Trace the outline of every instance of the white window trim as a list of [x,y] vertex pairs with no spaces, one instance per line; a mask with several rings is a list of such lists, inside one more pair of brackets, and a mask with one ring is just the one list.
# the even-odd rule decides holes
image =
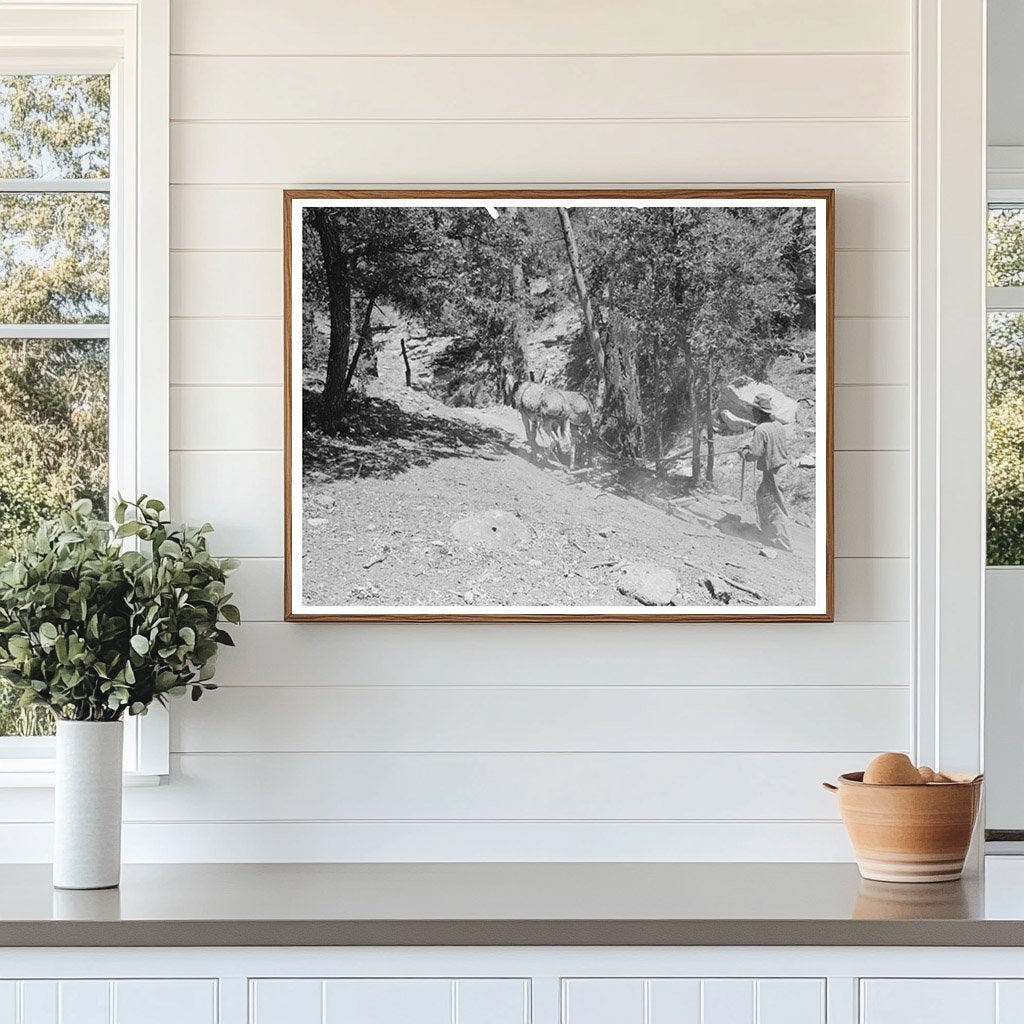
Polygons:
[[915,55],[916,96],[914,174],[915,237],[914,314],[917,346],[913,493],[915,497],[915,664],[913,753],[920,763],[969,771],[983,768],[985,505],[985,142],[986,15],[984,0],[918,0]]
[[[117,4],[89,0],[0,0],[0,71],[5,73],[110,72],[112,91],[111,159],[117,166],[111,200],[110,403],[111,491],[133,496],[142,492],[168,500],[169,490],[169,0],[123,0]],[[125,718],[125,777],[138,782],[152,781],[169,772],[169,722],[167,712],[155,705],[148,715]],[[53,743],[48,739],[0,739],[0,787],[15,785],[47,786],[53,783]]]

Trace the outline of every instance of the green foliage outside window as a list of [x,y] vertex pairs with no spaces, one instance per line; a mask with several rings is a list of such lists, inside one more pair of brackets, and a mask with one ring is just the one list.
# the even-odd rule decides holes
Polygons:
[[[23,534],[34,531],[39,518],[51,519],[77,499],[86,497],[101,516],[106,514],[108,482],[108,345],[106,339],[0,338],[0,546],[10,546]],[[104,324],[109,319],[109,199],[105,192],[44,192],[27,190],[0,194],[0,323],[23,325]],[[0,75],[0,178],[35,180],[107,178],[110,172],[110,85],[108,76],[70,75]],[[33,709],[21,709],[7,686],[0,684],[0,735],[39,735],[53,731],[50,716]]]
[[[1024,313],[991,313],[988,320],[987,516],[987,562],[991,565],[1024,565]],[[988,283],[990,287],[1019,287],[1024,285],[1024,209],[1002,208],[989,211]]]

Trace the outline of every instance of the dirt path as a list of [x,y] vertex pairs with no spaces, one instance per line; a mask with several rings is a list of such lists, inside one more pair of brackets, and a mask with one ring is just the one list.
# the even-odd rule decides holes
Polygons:
[[382,355],[380,380],[370,382],[356,412],[360,430],[340,439],[306,437],[307,468],[304,489],[304,595],[308,604],[415,606],[621,606],[636,603],[618,592],[625,563],[652,563],[677,573],[684,605],[784,605],[812,603],[814,531],[798,524],[793,527],[795,552],[764,558],[754,509],[755,473],[748,473],[745,503],[709,490],[692,493],[599,453],[594,466],[573,474],[531,458],[518,414],[509,408],[459,409],[446,406],[418,390],[404,388],[404,367],[389,347]]

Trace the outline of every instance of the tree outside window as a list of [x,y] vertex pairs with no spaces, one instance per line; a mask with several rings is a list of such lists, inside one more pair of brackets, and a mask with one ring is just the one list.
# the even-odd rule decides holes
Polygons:
[[988,221],[988,262],[989,312],[988,316],[987,559],[989,566],[1024,565],[1024,207],[992,207]]
[[[78,497],[88,497],[102,516],[108,502],[109,256],[110,188],[110,81],[107,75],[0,75],[0,331],[0,545],[9,545],[15,538]],[[0,736],[46,735],[53,730],[48,719],[19,708],[11,692],[0,683]]]

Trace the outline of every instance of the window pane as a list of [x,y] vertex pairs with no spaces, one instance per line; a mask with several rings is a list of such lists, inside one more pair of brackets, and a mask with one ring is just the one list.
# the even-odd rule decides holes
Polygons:
[[107,75],[0,75],[0,178],[109,178],[110,126],[110,81]]
[[65,323],[105,323],[108,318],[109,280],[109,197],[102,193],[0,193],[0,224],[4,225],[0,241],[0,323],[26,324]]
[[[9,544],[34,525],[39,517],[48,517],[78,497],[90,497],[99,516],[106,515],[108,470],[108,346],[106,340],[0,340],[0,544]],[[0,683],[0,735],[48,735],[51,728],[49,714],[27,713],[18,710],[16,695]]]
[[988,284],[992,287],[1024,286],[1024,207],[990,207],[988,219]]
[[987,560],[989,565],[1024,565],[1024,314],[992,313],[988,318]]

